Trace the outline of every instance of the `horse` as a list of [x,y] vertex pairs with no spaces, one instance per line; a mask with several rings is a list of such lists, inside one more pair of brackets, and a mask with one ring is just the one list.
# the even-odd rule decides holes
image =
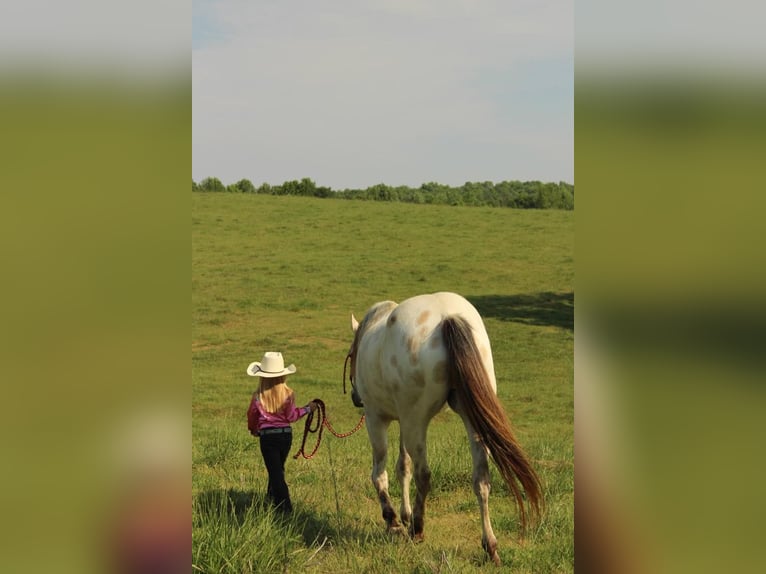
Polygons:
[[[426,497],[430,491],[431,473],[428,463],[426,439],[429,422],[447,403],[461,418],[468,437],[473,464],[472,485],[479,504],[482,528],[482,546],[489,559],[500,566],[496,537],[491,526],[488,504],[490,489],[488,453],[516,500],[522,533],[527,525],[528,513],[524,504],[525,495],[532,514],[539,518],[543,499],[541,483],[526,454],[515,438],[507,416],[496,395],[496,381],[490,342],[480,314],[469,301],[455,293],[442,292],[415,296],[402,302],[382,301],[371,306],[360,323],[351,314],[351,325],[354,336],[348,355],[353,403],[364,409],[366,427],[372,450],[372,482],[376,490],[387,529],[391,531],[407,530],[415,543],[423,540]],[[396,473],[401,488],[400,523],[390,497],[386,470],[388,443],[387,430],[392,420],[398,420],[400,428],[400,444]],[[413,474],[417,492],[413,511],[409,491]]]

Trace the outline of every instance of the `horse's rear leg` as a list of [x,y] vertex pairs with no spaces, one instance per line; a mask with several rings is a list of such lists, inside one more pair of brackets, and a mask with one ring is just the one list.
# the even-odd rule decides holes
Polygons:
[[388,443],[387,430],[389,424],[375,417],[367,416],[366,423],[369,439],[372,447],[373,461],[371,480],[377,492],[382,511],[382,515],[386,523],[388,529],[396,529],[400,527],[389,493],[388,477],[386,468]]
[[484,445],[479,440],[474,430],[466,423],[466,429],[468,434],[473,462],[473,489],[478,501],[482,525],[482,547],[498,567],[501,563],[497,550],[497,540],[492,528],[490,519],[488,501],[491,488],[487,451]]
[[426,441],[426,436],[425,428],[416,428],[410,429],[402,428],[402,438],[404,442],[404,447],[411,457],[414,464],[414,475],[417,491],[412,517],[412,521],[409,528],[410,535],[415,542],[421,542],[424,538],[425,501],[430,489],[431,472],[427,462]]
[[412,511],[410,500],[410,486],[412,475],[412,461],[410,456],[404,447],[403,441],[400,435],[400,441],[399,457],[396,467],[397,476],[401,489],[401,498],[400,515],[403,525],[407,526],[411,523]]
[[473,474],[472,479],[473,489],[478,501],[482,526],[482,546],[488,556],[496,565],[501,566],[501,561],[497,552],[497,540],[491,525],[488,503],[489,495],[491,489],[487,450],[481,441],[467,418],[462,411],[455,395],[451,393],[448,401],[451,408],[461,416],[467,433],[473,462]]

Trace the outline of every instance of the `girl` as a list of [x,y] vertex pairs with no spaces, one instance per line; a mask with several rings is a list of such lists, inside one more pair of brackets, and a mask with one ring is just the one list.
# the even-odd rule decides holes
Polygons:
[[297,371],[293,364],[285,368],[281,352],[266,352],[261,362],[253,362],[248,366],[247,375],[260,377],[259,389],[253,395],[248,411],[248,427],[252,435],[260,437],[260,448],[268,474],[268,484],[267,495],[279,511],[289,514],[293,511],[288,488],[284,476],[284,465],[292,445],[292,430],[290,424],[316,409],[316,403],[312,401],[303,407],[296,407],[294,392],[286,385],[286,377]]

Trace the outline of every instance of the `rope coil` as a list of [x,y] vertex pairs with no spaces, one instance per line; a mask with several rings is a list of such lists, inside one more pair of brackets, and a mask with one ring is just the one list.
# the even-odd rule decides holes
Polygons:
[[[318,449],[322,439],[323,429],[326,428],[337,438],[345,438],[352,435],[360,429],[365,419],[364,414],[362,415],[358,424],[351,431],[344,433],[339,433],[332,427],[326,414],[326,407],[324,403],[321,399],[313,399],[317,404],[316,411],[308,413],[304,429],[303,438],[300,448],[293,458],[296,459],[300,456],[307,460],[313,458]],[[305,447],[309,433],[318,433],[317,442],[310,454],[305,454]]]

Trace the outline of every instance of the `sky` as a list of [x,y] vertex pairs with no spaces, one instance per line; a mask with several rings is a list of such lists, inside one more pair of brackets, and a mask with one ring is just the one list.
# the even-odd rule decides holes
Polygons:
[[216,177],[227,184],[243,179],[272,185],[306,177],[332,189],[365,188],[379,183],[416,187],[428,181],[457,186],[469,181],[533,180],[574,183],[573,132],[574,0],[427,0],[322,0],[194,0],[192,30],[193,118],[193,180]]

